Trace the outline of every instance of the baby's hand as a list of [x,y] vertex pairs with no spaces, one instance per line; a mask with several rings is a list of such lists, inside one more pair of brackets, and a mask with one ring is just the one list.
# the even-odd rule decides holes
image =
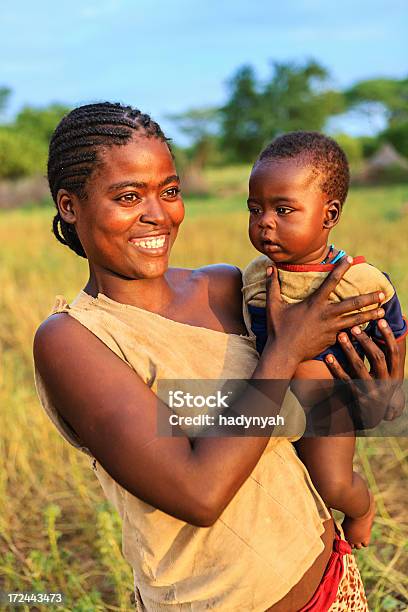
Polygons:
[[346,516],[342,524],[343,531],[344,531],[345,538],[353,548],[359,549],[368,546],[370,541],[371,531],[375,515],[375,502],[372,494],[370,492],[370,505],[368,511],[364,516],[357,518],[353,518]]

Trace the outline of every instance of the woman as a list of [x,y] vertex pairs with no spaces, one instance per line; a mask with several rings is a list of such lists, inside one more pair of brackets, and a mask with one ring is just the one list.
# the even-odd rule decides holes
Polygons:
[[[340,330],[384,315],[382,309],[345,314],[381,301],[377,293],[330,305],[326,299],[351,263],[343,261],[310,300],[288,307],[282,306],[276,274],[270,273],[268,310],[270,337],[259,362],[241,315],[241,274],[236,268],[220,265],[191,270],[168,268],[168,257],[184,214],[178,179],[169,146],[158,125],[135,109],[107,103],[75,108],[58,126],[51,141],[48,172],[50,187],[58,212],[54,220],[54,233],[61,242],[89,260],[90,280],[70,306],[60,299],[51,316],[38,329],[34,343],[37,386],[42,404],[66,440],[91,456],[102,487],[123,518],[123,553],[134,569],[136,602],[139,610],[299,610],[313,597],[333,553],[334,523],[287,439],[260,437],[197,438],[157,436],[156,414],[169,410],[157,397],[158,379],[269,379],[267,393],[279,408],[297,364],[332,344]],[[382,352],[362,333],[358,338],[382,379],[393,375],[393,358],[389,375]],[[238,414],[259,401],[259,392],[250,385],[232,404]],[[344,343],[353,365],[363,370],[349,342]],[[389,328],[382,331],[391,355],[395,346]],[[362,610],[366,604],[354,587],[353,597]],[[335,361],[332,372],[342,374]],[[336,599],[337,583],[331,601]]]

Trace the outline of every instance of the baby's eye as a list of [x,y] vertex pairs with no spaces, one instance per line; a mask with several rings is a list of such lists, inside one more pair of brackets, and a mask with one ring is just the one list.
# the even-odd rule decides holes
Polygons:
[[260,208],[252,207],[248,209],[250,214],[253,215],[257,215],[261,213],[261,209]]
[[280,206],[276,208],[276,210],[277,214],[283,216],[281,215],[286,215],[292,212],[292,209],[291,209],[287,207]]
[[166,190],[163,195],[166,197],[171,198],[176,198],[180,193],[180,188],[176,187],[172,187],[172,188]]

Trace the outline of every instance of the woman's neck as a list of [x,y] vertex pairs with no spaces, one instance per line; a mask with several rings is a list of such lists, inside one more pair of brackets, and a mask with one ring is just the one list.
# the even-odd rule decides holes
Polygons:
[[90,274],[88,282],[84,288],[85,292],[94,297],[101,293],[113,300],[117,302],[134,306],[160,314],[165,311],[168,305],[175,298],[175,293],[169,280],[168,273],[160,277],[149,279],[126,279],[104,271],[102,274],[99,270],[90,269]]

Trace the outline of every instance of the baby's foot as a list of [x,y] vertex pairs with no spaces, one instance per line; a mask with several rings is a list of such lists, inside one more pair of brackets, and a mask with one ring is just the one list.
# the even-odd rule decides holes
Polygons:
[[366,514],[361,517],[353,518],[346,516],[342,524],[342,527],[344,532],[345,538],[350,544],[354,548],[360,549],[369,545],[372,526],[375,514],[375,503],[372,494],[370,493],[370,505]]

